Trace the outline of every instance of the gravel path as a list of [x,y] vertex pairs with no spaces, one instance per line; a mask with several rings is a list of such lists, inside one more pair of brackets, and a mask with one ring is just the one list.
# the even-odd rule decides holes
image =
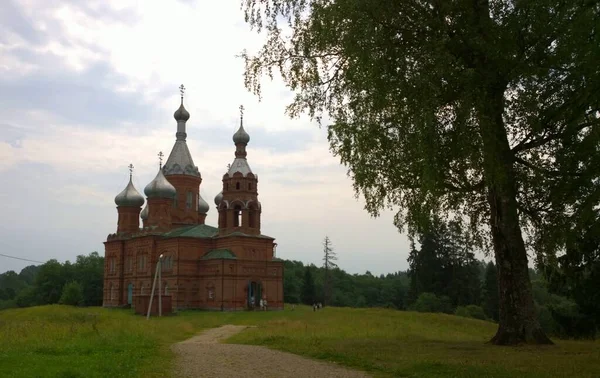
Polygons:
[[223,344],[219,342],[249,327],[245,326],[226,325],[221,327],[208,330],[187,340],[173,345],[172,349],[177,355],[175,377],[206,377],[227,378],[240,377],[289,378],[304,377],[361,378],[370,377],[363,372],[351,370],[329,363],[313,360],[288,353],[272,350],[260,346],[227,344]]

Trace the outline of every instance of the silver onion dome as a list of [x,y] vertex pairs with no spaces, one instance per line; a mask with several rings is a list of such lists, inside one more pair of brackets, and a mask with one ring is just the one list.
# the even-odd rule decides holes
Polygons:
[[209,210],[209,205],[199,194],[198,201],[198,213],[202,214],[206,214]]
[[175,111],[174,116],[175,120],[178,121],[188,121],[190,117],[190,115],[188,111],[185,108],[182,102],[179,108]]
[[154,179],[145,187],[144,192],[148,198],[161,198],[170,199],[174,198],[176,194],[176,190],[174,186],[166,179],[161,169],[159,169],[158,173]]
[[147,220],[149,216],[149,208],[147,203],[146,205],[142,210],[140,216],[143,221]]
[[222,191],[216,195],[214,199],[214,202],[216,206],[219,206],[223,198],[223,193]]
[[240,127],[237,131],[233,136],[233,141],[235,145],[240,144],[247,145],[250,140],[250,136],[249,135],[244,129],[243,125],[241,124],[240,123]]
[[117,206],[134,207],[141,207],[145,201],[143,196],[137,191],[132,182],[131,175],[129,182],[125,189],[115,197],[115,202]]

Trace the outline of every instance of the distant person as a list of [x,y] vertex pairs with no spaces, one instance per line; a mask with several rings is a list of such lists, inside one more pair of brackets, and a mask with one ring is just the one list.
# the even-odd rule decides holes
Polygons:
[[260,311],[261,310],[263,310],[264,302],[265,301],[261,298],[259,302]]
[[267,311],[267,301],[265,298],[263,303],[264,307],[264,311]]

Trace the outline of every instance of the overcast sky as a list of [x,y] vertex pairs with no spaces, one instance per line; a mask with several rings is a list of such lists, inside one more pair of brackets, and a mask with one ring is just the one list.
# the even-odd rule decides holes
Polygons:
[[[291,121],[283,112],[292,95],[280,81],[263,81],[264,99],[260,102],[243,88],[243,61],[235,56],[245,48],[255,52],[264,40],[244,23],[238,0],[216,1],[151,1],[1,0],[0,5],[0,199],[0,253],[44,261],[55,258],[62,262],[93,251],[103,253],[105,236],[116,231],[117,214],[113,198],[127,185],[129,163],[135,164],[134,183],[140,193],[157,172],[159,150],[168,155],[175,140],[176,124],[172,115],[179,105],[178,85],[186,85],[185,105],[191,115],[187,128],[189,148],[203,178],[201,194],[211,206],[206,222],[216,226],[217,218],[213,200],[221,186],[221,178],[234,157],[232,135],[239,123],[239,104],[245,107],[245,127],[251,137],[248,152],[248,163],[259,176],[259,198],[262,204],[262,233],[277,238],[279,257],[321,264],[323,238],[328,234],[338,255],[340,267],[352,273],[384,273],[407,269],[408,240],[393,227],[393,212],[385,212],[375,220],[364,210],[364,199],[355,199],[351,179],[346,176],[346,170],[329,151],[325,131],[306,118]],[[31,263],[0,257],[0,271],[18,270]]]

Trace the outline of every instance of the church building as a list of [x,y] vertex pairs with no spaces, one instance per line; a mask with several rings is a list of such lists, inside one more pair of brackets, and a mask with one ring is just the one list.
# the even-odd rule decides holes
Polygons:
[[105,243],[104,292],[103,307],[119,307],[132,305],[134,296],[150,295],[158,261],[161,259],[161,295],[170,296],[173,309],[243,310],[257,308],[261,299],[266,300],[268,310],[283,309],[283,262],[275,256],[276,246],[275,239],[261,233],[261,204],[258,199],[258,177],[251,169],[248,163],[246,150],[250,137],[243,127],[243,113],[241,113],[239,129],[234,133],[235,158],[222,178],[222,190],[214,199],[218,216],[217,228],[204,223],[210,206],[200,195],[201,173],[194,163],[187,144],[186,124],[190,116],[183,104],[183,86],[180,106],[174,114],[177,125],[176,140],[166,163],[162,166],[162,153],[159,154],[161,161],[156,177],[144,188],[145,199],[132,184],[132,164],[128,185],[115,198],[118,216],[116,233],[109,234]]

